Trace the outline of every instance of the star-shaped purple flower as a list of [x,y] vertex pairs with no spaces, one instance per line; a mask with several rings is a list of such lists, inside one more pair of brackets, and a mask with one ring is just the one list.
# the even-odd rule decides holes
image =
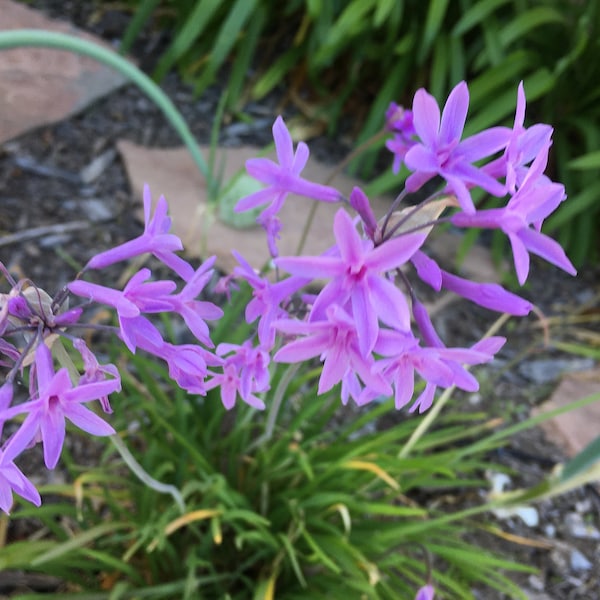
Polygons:
[[19,414],[26,413],[27,415],[17,432],[9,439],[4,449],[4,459],[11,461],[39,436],[43,443],[45,466],[52,470],[57,464],[62,448],[65,436],[65,420],[67,419],[81,429],[93,435],[102,436],[115,434],[114,428],[82,404],[94,400],[99,399],[121,389],[120,379],[116,378],[73,386],[66,367],[54,372],[51,354],[45,344],[40,343],[35,351],[35,365],[37,389],[37,398],[5,410],[2,417],[5,421]]
[[505,148],[511,133],[507,127],[497,127],[488,129],[461,141],[469,103],[469,95],[467,85],[463,80],[450,93],[440,119],[440,110],[435,98],[424,89],[417,90],[413,102],[413,124],[420,141],[409,148],[404,158],[406,166],[413,172],[406,180],[406,191],[414,192],[435,175],[440,175],[447,183],[449,188],[456,196],[463,210],[471,215],[475,210],[468,188],[478,186],[496,196],[505,196],[506,189],[504,185],[472,163],[492,155]]
[[379,330],[378,319],[393,327],[405,330],[410,329],[410,313],[405,295],[384,275],[389,271],[396,269],[408,261],[426,239],[425,233],[412,233],[393,238],[376,247],[372,241],[361,238],[351,218],[345,210],[341,209],[335,215],[334,230],[339,255],[292,257],[282,257],[275,260],[276,265],[293,274],[313,279],[331,279],[316,298],[311,312],[310,321],[325,319],[326,308],[335,303],[344,308],[349,302],[355,322],[361,353],[366,357],[372,350]]
[[279,116],[273,126],[273,134],[279,164],[267,158],[259,158],[249,159],[246,163],[247,173],[269,187],[242,198],[235,207],[235,212],[241,212],[253,209],[271,203],[263,212],[263,218],[274,215],[279,212],[288,193],[304,196],[326,202],[336,202],[340,200],[340,195],[338,191],[331,187],[310,182],[300,177],[301,172],[307,163],[309,155],[308,147],[304,142],[300,142],[295,153],[291,136],[281,116]]

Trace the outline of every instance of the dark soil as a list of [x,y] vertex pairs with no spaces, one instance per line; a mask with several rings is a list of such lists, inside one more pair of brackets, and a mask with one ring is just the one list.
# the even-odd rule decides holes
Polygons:
[[[81,170],[124,138],[150,146],[176,146],[181,144],[158,110],[133,86],[118,90],[79,115],[51,127],[40,128],[0,147],[0,235],[14,237],[10,244],[0,236],[0,258],[17,277],[29,277],[51,294],[68,282],[92,254],[133,237],[141,232],[141,224],[130,216],[140,199],[131,196],[124,168],[117,154],[98,178],[84,185],[78,177]],[[600,552],[597,539],[578,537],[573,523],[580,519],[600,532],[600,500],[596,489],[590,486],[538,505],[540,525],[530,528],[516,517],[495,523],[505,532],[525,538],[550,541],[554,548],[543,550],[483,534],[472,534],[473,544],[502,552],[511,558],[540,569],[537,576],[517,579],[531,599],[592,600],[600,597]],[[557,363],[549,363],[548,379],[541,382],[532,372],[534,362],[563,359],[567,369],[593,366],[545,348],[535,315],[517,322],[504,331],[510,340],[494,365],[478,372],[484,382],[480,395],[464,397],[465,410],[486,410],[490,416],[502,416],[510,422],[523,419],[550,393],[558,378]],[[600,305],[599,267],[585,267],[576,279],[536,261],[530,283],[523,293],[537,304],[546,315],[570,315],[583,309],[597,312]],[[495,458],[515,471],[511,485],[522,487],[543,480],[555,463],[565,459],[562,451],[538,429],[515,437]],[[95,12],[92,3],[40,0],[30,4],[51,16],[64,18],[111,41],[119,40],[129,16],[114,10]],[[198,140],[207,143],[220,91],[217,85],[197,100],[174,74],[164,82],[164,88],[178,106]],[[465,302],[455,302],[437,318],[436,325],[451,344],[472,343],[488,328],[495,315]],[[271,141],[271,127],[282,91],[267,100],[244,108],[252,120],[249,124],[232,122],[222,130],[222,144],[230,145],[245,143],[265,145]],[[150,30],[133,50],[141,65],[147,68],[165,42],[164,34]],[[317,139],[309,143],[314,158],[337,162],[348,149],[333,139]],[[552,328],[553,339],[569,339],[570,328]],[[51,234],[28,237],[36,227],[55,226]],[[499,595],[482,589],[477,597],[494,600]],[[90,460],[81,448],[82,464]],[[578,552],[589,562],[581,561]]]

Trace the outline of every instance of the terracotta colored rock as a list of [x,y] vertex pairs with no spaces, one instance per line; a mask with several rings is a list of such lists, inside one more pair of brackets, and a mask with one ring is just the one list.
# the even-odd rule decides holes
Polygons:
[[[599,435],[600,429],[600,400],[577,410],[565,413],[543,423],[542,426],[554,444],[564,449],[569,457],[575,456]],[[551,397],[533,412],[534,415],[550,411],[557,408],[566,406],[576,400],[595,394],[600,394],[600,369],[594,369],[565,375]]]
[[[0,51],[0,143],[22,134],[34,128],[59,121],[80,111],[92,102],[122,85],[126,80],[115,71],[89,58],[65,51],[42,48],[17,48]],[[26,29],[41,29],[72,34],[110,47],[94,36],[84,33],[67,23],[49,19],[37,12],[9,0],[0,0],[0,30]]]

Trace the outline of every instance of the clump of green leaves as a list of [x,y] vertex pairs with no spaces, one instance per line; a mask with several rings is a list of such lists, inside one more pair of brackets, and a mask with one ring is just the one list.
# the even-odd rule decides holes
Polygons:
[[[339,391],[317,397],[318,368],[276,365],[265,413],[242,404],[228,413],[214,390],[204,398],[190,396],[170,380],[167,371],[145,356],[113,356],[122,373],[123,393],[113,399],[116,430],[144,468],[153,477],[180,489],[185,503],[183,513],[171,496],[158,493],[134,478],[110,445],[98,440],[99,467],[77,467],[66,452],[65,461],[70,467],[74,482],[41,486],[44,503],[39,509],[23,503],[10,515],[13,522],[35,523],[35,531],[0,548],[0,570],[47,574],[55,578],[56,593],[22,594],[19,598],[128,599],[215,598],[268,600],[325,599],[332,595],[382,600],[410,597],[430,576],[443,598],[474,599],[472,589],[495,588],[514,598],[525,598],[509,574],[533,570],[528,566],[497,556],[465,539],[489,509],[551,497],[597,477],[598,441],[547,481],[530,490],[510,492],[473,504],[468,495],[488,488],[485,470],[503,470],[490,459],[490,451],[501,446],[510,436],[556,414],[598,400],[592,396],[548,414],[493,432],[499,422],[482,414],[440,411],[451,393],[444,394],[423,420],[396,415],[394,425],[382,426],[381,417],[390,417],[392,400],[349,412],[339,405]],[[245,339],[248,326],[229,320],[216,330],[214,338]]]
[[[469,80],[471,92],[471,133],[511,118],[515,83],[524,79],[531,118],[555,126],[555,179],[565,183],[570,199],[547,224],[547,232],[560,231],[560,242],[577,265],[598,251],[593,239],[600,223],[600,183],[595,176],[600,165],[600,66],[597,60],[600,36],[600,1],[528,0],[431,0],[424,2],[413,0],[293,0],[283,3],[272,0],[232,0],[228,2],[163,0],[130,0],[135,12],[122,47],[126,51],[152,17],[159,26],[174,33],[169,45],[159,59],[154,74],[158,80],[176,66],[199,94],[227,69],[227,110],[241,110],[248,99],[260,100],[277,86],[286,85],[288,99],[298,99],[298,106],[312,118],[326,123],[332,136],[337,133],[342,114],[352,115],[361,142],[381,127],[385,110],[391,100],[409,106],[415,89],[425,86],[441,101],[459,80]],[[373,173],[375,154],[354,165],[363,176]]]
[[296,367],[277,365],[266,415],[243,405],[228,413],[215,393],[203,398],[191,397],[168,380],[168,375],[145,357],[120,358],[124,393],[114,399],[116,428],[148,473],[181,489],[186,505],[183,515],[170,496],[158,494],[131,476],[109,445],[105,449],[101,467],[83,470],[74,466],[75,483],[41,487],[45,500],[42,508],[19,507],[11,519],[35,518],[44,525],[43,533],[0,549],[0,568],[52,574],[63,581],[56,598],[199,598],[329,598],[333,588],[338,596],[390,599],[410,596],[431,576],[447,598],[470,598],[473,584],[501,589],[518,599],[519,591],[503,572],[531,570],[474,547],[462,537],[470,517],[486,509],[480,506],[456,512],[426,506],[437,490],[459,497],[472,488],[488,487],[482,474],[490,465],[487,443],[470,456],[468,446],[490,431],[483,414],[445,418],[404,457],[399,453],[415,430],[415,419],[407,419],[383,430],[377,425],[381,416],[390,412],[390,400],[363,413],[343,414],[337,393],[316,399],[316,370],[296,371]]

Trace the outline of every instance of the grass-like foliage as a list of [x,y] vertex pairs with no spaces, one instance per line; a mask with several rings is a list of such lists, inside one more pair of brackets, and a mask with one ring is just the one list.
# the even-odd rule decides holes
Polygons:
[[[350,115],[360,131],[359,141],[366,139],[382,126],[382,116],[391,100],[408,106],[415,89],[425,85],[440,101],[459,80],[469,80],[471,88],[470,133],[510,119],[514,100],[514,82],[523,79],[530,104],[527,117],[555,126],[556,161],[552,178],[564,182],[570,199],[547,224],[547,232],[560,231],[560,241],[577,265],[591,258],[598,249],[593,239],[599,225],[600,187],[596,175],[600,162],[600,67],[597,60],[600,35],[600,2],[567,2],[560,0],[463,0],[459,2],[402,0],[292,0],[282,3],[271,0],[231,0],[227,2],[164,0],[130,0],[134,16],[124,39],[123,50],[127,50],[152,17],[160,27],[173,32],[170,43],[159,59],[154,75],[159,80],[176,66],[199,94],[227,69],[228,110],[241,110],[248,99],[260,99],[278,86],[286,85],[288,98],[312,119],[322,119],[333,136],[338,130],[340,115]],[[363,175],[372,173],[374,154],[358,163]]]
[[[347,415],[339,405],[339,393],[316,399],[316,370],[277,365],[267,415],[242,404],[228,413],[214,391],[205,398],[192,397],[172,383],[155,362],[138,355],[114,359],[121,366],[123,393],[113,397],[117,430],[145,469],[156,478],[179,487],[187,505],[183,514],[169,496],[158,494],[134,478],[107,445],[101,467],[82,471],[73,465],[75,484],[48,485],[40,489],[48,501],[40,508],[21,507],[12,514],[12,521],[33,518],[43,524],[42,533],[0,549],[0,568],[53,574],[65,581],[58,593],[44,597],[87,599],[142,598],[272,599],[349,598],[395,599],[412,597],[430,573],[443,598],[471,599],[473,586],[502,589],[513,598],[523,597],[505,573],[532,569],[476,548],[462,538],[473,516],[485,510],[479,498],[469,502],[471,492],[488,486],[482,474],[492,466],[488,451],[502,439],[482,444],[491,427],[483,415],[456,414],[438,420],[436,426],[403,458],[398,455],[415,430],[415,419],[407,419],[381,429],[380,417],[389,413],[391,400],[360,414]],[[464,507],[461,511],[442,502],[429,509],[428,504],[441,489]],[[31,593],[21,598],[42,597]]]

